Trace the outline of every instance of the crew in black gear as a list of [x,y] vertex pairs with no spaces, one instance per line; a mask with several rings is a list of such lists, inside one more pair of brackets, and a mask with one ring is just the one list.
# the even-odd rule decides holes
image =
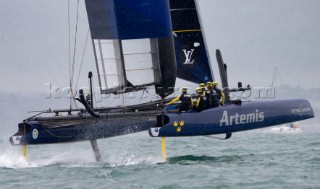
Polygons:
[[187,93],[187,89],[188,88],[184,87],[182,89],[182,94],[171,101],[166,105],[168,105],[172,104],[176,102],[181,101],[181,102],[178,106],[179,112],[183,111],[187,111],[191,109],[192,109],[193,105],[193,101],[191,95]]
[[207,102],[206,97],[203,93],[203,91],[199,86],[196,90],[197,94],[198,94],[196,103],[195,107],[195,111],[200,112],[206,109],[206,106]]
[[220,98],[221,98],[217,91],[216,90],[212,90],[212,96],[211,94],[212,103],[212,107],[219,107],[220,102]]
[[212,108],[213,106],[212,96],[214,92],[211,86],[211,82],[207,82],[206,85],[207,90],[206,91],[205,93],[207,102],[206,107],[207,108]]
[[214,107],[218,107],[220,103],[220,99],[221,100],[221,104],[224,105],[225,98],[224,94],[221,90],[217,88],[218,84],[217,82],[212,82],[212,88],[214,92],[215,90],[216,94],[217,95],[214,95],[212,99],[213,99]]

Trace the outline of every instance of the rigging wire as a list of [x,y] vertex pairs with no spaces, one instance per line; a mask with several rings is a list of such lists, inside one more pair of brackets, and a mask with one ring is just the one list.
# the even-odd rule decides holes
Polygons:
[[77,0],[77,5],[76,22],[75,32],[74,41],[73,54],[73,58],[70,73],[70,82],[69,80],[70,86],[70,107],[72,107],[72,101],[75,106],[76,106],[76,103],[74,97],[73,85],[73,81],[75,66],[75,62],[77,42],[78,25],[79,17],[79,0]]
[[70,0],[68,0],[68,49],[69,47],[68,51],[68,55],[69,69],[69,79],[71,76],[70,77],[71,63],[71,59],[70,61],[71,55],[71,50],[70,37],[71,39],[70,34],[71,36],[70,31]]
[[278,67],[275,67],[274,74],[273,72],[273,77],[271,85],[272,88],[276,88],[278,86],[282,84],[282,83],[279,70],[278,71]]
[[74,42],[74,46],[72,66],[71,73],[71,81],[69,82],[73,81],[74,74],[75,62],[76,52],[77,48],[76,50],[77,44],[77,37],[78,29],[79,13],[79,0],[77,0],[77,7],[76,22],[75,33]]
[[88,28],[88,30],[85,43],[84,50],[83,50],[81,62],[78,75],[76,82],[76,86],[75,88],[77,91],[78,85],[78,83],[81,72],[84,59],[84,56],[86,51],[87,43],[89,35],[90,30]]
[[[70,34],[71,36],[70,31],[70,0],[68,0],[68,54],[69,70],[69,79],[71,80],[70,70],[71,70],[71,45],[70,38],[71,40]],[[72,109],[72,98],[70,95],[70,109]],[[72,87],[70,84],[70,88]]]

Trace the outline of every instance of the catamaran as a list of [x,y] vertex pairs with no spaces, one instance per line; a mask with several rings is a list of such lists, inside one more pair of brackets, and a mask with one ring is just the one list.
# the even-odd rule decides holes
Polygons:
[[[226,139],[231,137],[232,133],[271,126],[303,120],[315,117],[310,103],[306,100],[299,99],[264,101],[251,101],[243,102],[237,99],[230,99],[229,93],[233,92],[250,90],[250,87],[244,87],[240,84],[236,89],[229,89],[226,66],[218,49],[216,53],[223,90],[226,96],[226,101],[224,106],[208,109],[201,112],[185,112],[179,113],[163,111],[163,105],[170,100],[169,96],[174,92],[176,78],[186,81],[199,84],[214,80],[210,59],[208,55],[206,41],[202,29],[196,1],[192,0],[85,0],[101,94],[121,94],[144,90],[151,86],[155,86],[155,94],[159,96],[160,100],[135,105],[100,108],[93,107],[92,95],[87,99],[80,89],[78,100],[85,108],[58,110],[49,110],[27,119],[18,124],[18,131],[9,140],[14,145],[28,145],[70,142],[90,140],[98,161],[100,157],[96,139],[105,138],[148,130],[150,135],[154,137],[170,137],[224,134]],[[88,78],[92,78],[91,72]]]

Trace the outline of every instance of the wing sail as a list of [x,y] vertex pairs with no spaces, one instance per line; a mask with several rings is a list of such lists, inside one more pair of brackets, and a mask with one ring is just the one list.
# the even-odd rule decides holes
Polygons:
[[214,78],[211,69],[211,63],[207,51],[205,41],[201,27],[201,23],[199,18],[196,4],[194,0],[170,0],[170,10],[173,29],[174,37],[175,48],[177,68],[177,77],[182,79],[196,83],[202,83],[208,81],[213,81]]
[[173,92],[174,83],[176,76],[176,69],[175,58],[169,7],[169,2],[166,0],[161,1],[157,0],[86,0],[86,5],[92,40],[93,40],[95,54],[100,86],[102,94],[115,93],[122,93],[140,89],[146,86],[153,85],[158,87],[157,93],[161,96],[166,96]]

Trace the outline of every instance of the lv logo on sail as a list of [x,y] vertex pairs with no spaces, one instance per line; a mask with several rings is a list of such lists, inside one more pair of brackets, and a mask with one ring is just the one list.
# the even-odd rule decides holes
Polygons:
[[186,59],[184,63],[185,64],[193,64],[194,63],[194,59],[192,59],[192,56],[195,49],[190,49],[192,50],[188,51],[185,49],[183,51],[186,58]]

